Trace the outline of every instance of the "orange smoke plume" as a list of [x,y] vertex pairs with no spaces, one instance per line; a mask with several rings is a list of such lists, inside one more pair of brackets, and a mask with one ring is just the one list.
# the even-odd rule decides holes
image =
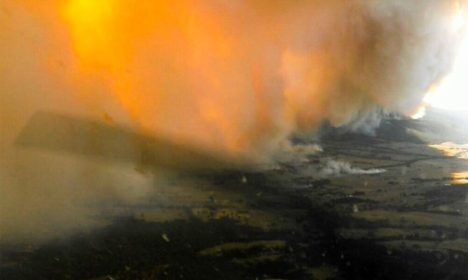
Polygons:
[[[283,108],[272,110],[268,103],[281,102],[282,96],[277,88],[270,93],[266,83],[279,78],[280,42],[270,34],[265,34],[263,27],[242,25],[232,19],[242,17],[247,21],[255,14],[240,14],[245,9],[238,10],[222,5],[231,5],[223,2],[207,4],[195,1],[179,1],[175,3],[160,1],[142,1],[135,5],[127,1],[113,0],[98,1],[71,0],[64,7],[64,17],[70,29],[70,35],[79,66],[84,73],[94,75],[105,81],[110,88],[109,96],[99,96],[95,93],[81,97],[85,99],[116,99],[135,126],[144,130],[169,136],[175,140],[219,149],[235,154],[259,144],[258,134],[268,134],[279,129],[280,124],[272,120],[278,114],[283,114]],[[274,49],[274,54],[263,54],[265,46],[253,39],[266,36]],[[271,55],[277,60],[269,62]]]
[[[407,17],[415,10],[412,4],[405,5],[370,3],[363,1],[302,1],[293,4],[280,1],[172,1],[84,0],[51,1],[47,8],[30,0],[22,0],[23,6],[41,19],[46,38],[52,46],[48,58],[55,57],[67,71],[48,66],[47,70],[57,84],[69,84],[62,94],[69,94],[81,101],[81,111],[131,126],[149,133],[161,135],[177,141],[239,156],[268,154],[276,148],[278,143],[292,132],[316,129],[324,120],[338,126],[370,113],[375,107],[384,107],[410,114],[419,103],[422,95],[439,73],[430,73],[431,79],[419,77],[436,62],[413,58],[414,47],[436,51],[451,35],[448,19],[454,1],[424,4],[417,13],[425,13],[435,8],[441,10],[440,14],[406,26],[398,20],[386,18],[385,12],[393,11]],[[435,22],[440,26],[429,39],[420,35]],[[418,46],[394,43],[411,36],[418,38]],[[451,55],[448,51],[445,58],[442,52],[438,69],[444,69]]]

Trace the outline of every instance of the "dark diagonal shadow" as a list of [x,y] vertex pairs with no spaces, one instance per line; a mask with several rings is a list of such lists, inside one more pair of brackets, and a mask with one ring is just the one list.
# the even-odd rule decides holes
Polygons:
[[235,163],[200,148],[179,144],[164,138],[145,134],[123,127],[109,125],[105,123],[49,112],[38,112],[32,116],[14,143],[19,146],[71,153],[76,155],[97,157],[113,161],[132,161],[146,167],[155,167],[186,171],[193,171],[207,169],[214,169],[234,167]]

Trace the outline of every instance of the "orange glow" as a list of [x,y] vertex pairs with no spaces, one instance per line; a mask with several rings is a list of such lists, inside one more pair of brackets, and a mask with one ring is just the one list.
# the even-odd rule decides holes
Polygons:
[[[439,144],[429,145],[430,147],[440,151],[446,156],[453,157],[466,160],[468,159],[468,144],[461,145],[449,142]],[[455,185],[468,184],[468,171],[462,171],[458,172],[454,172],[450,174],[451,179],[451,183]]]
[[[267,156],[293,131],[308,132],[319,127],[325,120],[338,127],[372,111],[375,106],[392,108],[404,103],[391,94],[382,94],[382,88],[399,88],[406,80],[381,78],[388,71],[380,68],[398,69],[392,66],[385,51],[368,49],[378,40],[394,40],[389,37],[376,35],[369,14],[372,8],[354,1],[302,1],[292,4],[281,1],[202,1],[56,0],[49,10],[59,11],[61,16],[55,30],[50,30],[51,37],[57,35],[65,43],[52,51],[70,53],[71,58],[63,64],[71,65],[72,70],[60,77],[73,83],[66,93],[82,101],[85,112],[113,118],[116,125],[122,124],[176,141],[235,155],[258,153]],[[387,46],[384,41],[377,46]]]
[[452,181],[450,182],[453,184],[457,185],[468,184],[468,171],[463,171],[465,172],[456,172],[451,174]]
[[116,31],[114,30],[113,19],[115,17],[116,1],[112,0],[93,1],[85,0],[75,0],[70,2],[65,11],[65,16],[70,20],[71,28],[77,53],[83,58],[83,63],[98,62],[102,62],[111,60],[112,52],[110,48],[110,41]]
[[[244,16],[228,9],[221,9],[214,4],[191,1],[147,1],[131,2],[123,0],[69,0],[64,7],[63,15],[69,27],[74,50],[82,72],[105,81],[110,88],[111,96],[101,98],[116,99],[131,120],[133,125],[153,133],[165,134],[177,141],[186,141],[236,154],[257,145],[264,149],[262,136],[283,135],[274,131],[284,131],[284,122],[275,123],[274,118],[282,119],[282,107],[270,109],[281,102],[282,97],[279,87],[272,89],[265,85],[268,79],[272,85],[279,84],[280,66],[281,49],[276,49],[280,43],[267,32],[255,26],[246,27],[231,19]],[[265,56],[262,52],[265,37],[277,60]],[[84,99],[99,99],[94,92],[93,96],[83,95]],[[256,35],[263,36],[261,41],[252,43]]]
[[426,108],[425,105],[422,105],[418,107],[415,111],[410,117],[413,119],[419,119],[425,116],[426,112]]
[[[468,144],[461,145],[449,142],[445,143],[437,144],[433,145],[429,145],[430,147],[440,151],[445,155],[451,157],[455,157],[461,159],[468,160]],[[451,183],[455,185],[463,185],[468,184],[468,171],[462,171],[458,172],[454,172],[450,174]]]
[[[169,2],[153,1],[143,1],[136,3],[120,0],[70,0],[64,10],[64,16],[69,24],[76,54],[83,70],[87,73],[100,76],[108,82],[115,97],[137,125],[142,129],[177,134],[174,136],[192,135],[196,131],[195,141],[209,142],[213,133],[206,130],[214,127],[222,138],[220,142],[234,149],[239,136],[239,131],[233,131],[232,120],[224,111],[225,105],[221,92],[227,92],[226,83],[221,75],[225,74],[233,67],[235,51],[229,37],[219,26],[220,19],[213,15],[205,13],[195,4],[188,1]],[[178,112],[179,118],[192,117],[192,119],[168,124],[163,119],[173,119]],[[183,99],[194,101],[190,104],[176,104]],[[182,108],[186,105],[194,106],[191,108]],[[182,96],[190,92],[192,96]],[[182,127],[189,124],[193,127]]]
[[445,143],[429,145],[432,148],[436,149],[440,151],[445,155],[451,157],[456,157],[462,159],[468,159],[468,144],[461,145],[450,142],[445,142]]

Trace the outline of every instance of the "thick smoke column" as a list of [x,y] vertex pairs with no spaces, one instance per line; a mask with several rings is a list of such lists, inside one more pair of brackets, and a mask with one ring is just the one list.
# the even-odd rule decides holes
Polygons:
[[112,198],[127,199],[129,191],[137,196],[147,193],[155,179],[136,172],[131,164],[112,164],[38,151],[23,150],[13,145],[22,128],[36,111],[50,110],[103,121],[111,125],[121,125],[149,134],[161,136],[180,144],[224,154],[230,157],[257,160],[266,160],[292,132],[315,131],[324,121],[340,127],[349,123],[376,123],[361,121],[382,108],[406,114],[412,113],[429,87],[446,73],[452,62],[454,46],[459,42],[459,31],[453,29],[452,19],[462,5],[456,0],[386,1],[343,0],[287,1],[274,0],[244,1],[183,1],[70,0],[64,1],[0,0],[0,177],[0,234],[5,238],[12,235],[25,234],[39,228],[45,232],[53,231],[58,225],[69,228],[65,222],[72,218],[85,220],[86,210],[79,212],[77,204]]

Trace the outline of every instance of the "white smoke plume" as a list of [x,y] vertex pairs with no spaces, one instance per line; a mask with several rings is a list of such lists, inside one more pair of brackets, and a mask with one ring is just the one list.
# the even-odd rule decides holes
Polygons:
[[363,169],[351,166],[350,162],[339,161],[331,159],[327,159],[324,164],[319,171],[319,175],[327,177],[331,176],[354,175],[368,175],[379,174],[387,171],[384,169]]

